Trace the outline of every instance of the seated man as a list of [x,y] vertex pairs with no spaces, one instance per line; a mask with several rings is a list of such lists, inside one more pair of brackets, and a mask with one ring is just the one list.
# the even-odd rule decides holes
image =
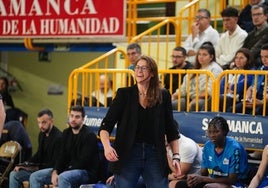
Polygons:
[[227,136],[229,129],[227,122],[224,118],[218,116],[214,118],[209,122],[207,133],[210,140],[205,143],[203,150],[201,169],[200,174],[188,174],[187,181],[180,181],[176,186],[180,188],[191,187],[199,188],[203,187],[210,188],[225,188],[234,186],[237,187],[244,187],[244,183],[243,183],[247,176],[248,171],[248,167],[247,154],[243,146],[233,138]]
[[32,145],[31,141],[27,132],[23,126],[21,122],[17,121],[9,121],[4,125],[4,129],[8,131],[7,133],[2,135],[2,137],[0,141],[0,145],[4,144],[3,143],[11,140],[16,141],[20,144],[22,149],[21,152],[20,156],[18,156],[18,159],[14,162],[16,163],[20,161],[21,162],[23,162],[30,159],[29,158],[32,156]]
[[94,183],[96,182],[96,178],[99,165],[99,158],[97,138],[95,134],[89,130],[87,126],[83,124],[85,115],[84,107],[80,106],[72,106],[70,110],[69,117],[69,127],[63,131],[62,140],[63,144],[61,148],[60,153],[54,166],[54,168],[44,169],[35,174],[30,176],[30,184],[43,186],[41,185],[49,184],[52,182],[53,186],[56,186],[60,188],[65,188],[78,187],[83,184]]
[[52,111],[48,109],[44,109],[39,112],[37,116],[37,120],[40,131],[38,138],[38,148],[36,153],[26,162],[20,165],[15,167],[13,171],[10,173],[9,182],[9,188],[20,188],[23,181],[28,181],[31,174],[38,170],[45,168],[53,167],[58,156],[60,148],[61,138],[62,133],[54,124]]
[[[168,68],[172,70],[181,69],[189,69],[193,68],[193,65],[188,61],[186,61],[187,55],[186,50],[182,47],[179,46],[174,48],[172,54],[171,59],[172,57],[172,62],[173,66],[170,68]],[[179,86],[179,84],[181,84],[183,80],[184,74],[181,75],[181,83],[179,83],[179,75],[177,74],[166,74],[164,77],[164,87],[169,90],[170,89],[172,88],[172,93],[174,93]],[[170,82],[172,78],[172,83],[170,83]]]
[[266,14],[267,9],[265,7],[258,5],[254,5],[251,10],[252,14],[252,18],[254,26],[255,27],[253,31],[249,33],[244,42],[243,46],[244,48],[248,48],[252,53],[254,57],[255,61],[254,63],[256,67],[260,66],[260,50],[262,46],[263,45],[267,43],[268,43],[268,26]]
[[110,105],[112,101],[112,82],[108,76],[109,75],[101,74],[99,78],[99,87],[97,87],[98,89],[92,92],[91,96],[93,97],[92,104],[94,106],[110,106]]
[[223,24],[226,30],[221,36],[217,46],[215,47],[216,51],[216,62],[220,64],[221,65],[223,69],[229,69],[230,67],[230,63],[232,62],[236,52],[241,48],[247,35],[247,32],[242,29],[237,25],[238,15],[238,10],[232,7],[228,7],[222,11],[221,14],[223,20]]
[[179,151],[180,161],[181,175],[178,177],[174,176],[174,170],[172,164],[172,154],[169,145],[165,145],[167,146],[167,156],[169,164],[170,170],[171,168],[171,172],[169,175],[169,188],[175,188],[178,182],[182,180],[186,180],[188,174],[191,174],[199,172],[201,167],[202,155],[202,149],[191,139],[187,137],[182,134],[180,134],[180,139],[178,140],[179,144]]
[[268,5],[268,3],[263,0],[250,0],[248,5],[247,5],[242,9],[240,14],[239,16],[238,23],[242,29],[246,30],[248,33],[252,31],[254,28],[253,21],[252,23],[251,10],[252,6],[257,5]]
[[211,15],[209,10],[205,9],[199,9],[195,17],[195,20],[192,26],[192,31],[191,35],[189,35],[183,44],[183,47],[186,49],[188,57],[188,61],[194,64],[196,59],[197,52],[201,45],[205,42],[211,42],[214,47],[218,44],[219,38],[219,34],[217,30],[213,29],[211,25],[210,24],[210,17]]

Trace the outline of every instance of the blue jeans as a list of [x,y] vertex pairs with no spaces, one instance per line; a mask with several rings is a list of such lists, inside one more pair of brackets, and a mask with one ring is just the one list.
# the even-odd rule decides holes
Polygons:
[[22,170],[17,171],[19,172],[12,171],[9,176],[9,188],[20,188],[22,184],[23,181],[28,181],[30,176],[32,172],[30,171]]
[[147,188],[168,188],[168,181],[167,176],[164,176],[160,163],[157,152],[155,147],[151,145],[143,143],[136,143],[133,147],[129,153],[129,157],[121,169],[119,174],[115,174],[115,180],[116,188],[135,188],[140,176],[142,176],[144,182]]
[[89,183],[89,179],[88,172],[85,170],[69,170],[61,173],[58,177],[58,187],[61,188],[78,188],[81,184],[85,184]]
[[53,169],[51,168],[47,168],[45,169],[39,170],[35,172],[32,173],[30,177],[30,188],[41,188],[45,185],[47,185],[51,184],[51,174]]

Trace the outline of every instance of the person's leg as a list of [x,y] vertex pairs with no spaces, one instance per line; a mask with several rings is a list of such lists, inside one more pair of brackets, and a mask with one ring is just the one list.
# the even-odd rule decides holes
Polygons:
[[137,184],[136,188],[146,188],[146,186],[144,182],[142,177],[140,177]]
[[125,163],[120,170],[120,175],[116,174],[115,175],[115,180],[116,188],[136,188],[137,183],[142,171],[142,165],[144,161],[143,152],[143,144],[139,144],[135,143],[129,154],[129,158],[125,161]]
[[182,181],[177,181],[174,187],[177,188],[189,188],[187,184],[187,180],[180,180]]
[[[197,111],[206,110],[205,105],[205,100],[203,99],[198,99],[198,100],[197,104],[194,98],[190,103],[190,111]],[[207,106],[207,110],[211,110],[208,108]]]
[[10,173],[9,178],[9,188],[20,188],[22,184],[23,181],[28,181],[31,174],[31,172],[29,171],[21,170],[17,172],[13,171]]
[[163,171],[161,166],[161,162],[159,160],[158,153],[155,147],[150,145],[145,145],[145,150],[144,169],[142,175],[144,182],[147,188],[168,188],[168,180],[167,176]]
[[172,106],[173,110],[178,110],[178,102],[180,102],[180,111],[185,111],[186,107],[186,99],[184,98],[180,98],[180,100],[176,100],[172,101]]
[[172,108],[173,110],[177,110],[178,108],[178,100],[173,100],[172,103]]
[[51,174],[53,169],[52,168],[48,168],[46,169],[39,170],[37,171],[32,173],[30,177],[30,188],[38,188],[42,187],[47,184],[51,184]]
[[82,184],[86,184],[90,182],[89,181],[88,172],[85,170],[67,170],[69,171],[65,171],[60,174],[59,173],[58,180],[58,187],[61,188],[71,188],[78,187]]

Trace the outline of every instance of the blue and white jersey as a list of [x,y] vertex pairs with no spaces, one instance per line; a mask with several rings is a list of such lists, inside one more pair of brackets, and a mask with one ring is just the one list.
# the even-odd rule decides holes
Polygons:
[[241,144],[232,138],[228,137],[226,137],[226,144],[224,150],[219,154],[218,155],[215,151],[215,145],[211,141],[207,141],[204,146],[203,150],[203,154],[201,168],[205,168],[208,169],[209,176],[213,178],[223,177],[227,177],[230,174],[238,174],[238,179],[245,179],[247,175],[248,169],[247,154],[245,150]]

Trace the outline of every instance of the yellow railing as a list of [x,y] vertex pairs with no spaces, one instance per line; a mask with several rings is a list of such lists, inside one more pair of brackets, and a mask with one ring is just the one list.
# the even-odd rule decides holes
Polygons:
[[[186,87],[186,91],[182,91],[181,87],[178,88],[178,96],[177,101],[178,99],[177,108],[175,108],[179,111],[185,111],[180,108],[181,101],[184,100],[186,101],[186,112],[190,112],[190,108],[194,108],[196,112],[197,111],[212,111],[214,110],[213,106],[215,106],[214,103],[214,97],[216,96],[209,92],[214,90],[214,82],[215,78],[213,74],[209,71],[205,70],[193,70],[195,69],[189,70],[191,69],[185,70],[176,70],[172,69],[174,70],[159,70],[161,81],[161,82],[165,88],[164,82],[166,81],[164,79],[165,75],[168,75],[170,79],[170,83],[171,88],[170,86],[169,90],[171,94],[174,89],[171,83],[175,82],[174,81],[173,79],[173,75],[178,75],[178,86],[182,85],[183,79],[183,75],[185,74],[189,74],[188,78],[185,83],[189,83],[192,78],[196,84],[195,87],[196,93],[195,91],[195,95],[192,99],[190,95],[186,95],[186,97],[182,97],[180,93],[190,93],[190,87],[188,84]],[[205,80],[207,81],[206,83],[202,83],[205,87],[203,92],[198,89],[199,88],[199,84],[202,84],[197,80],[199,80],[201,75],[204,76],[205,74]],[[197,101],[201,96],[204,101],[204,105],[202,108],[200,105]],[[190,101],[195,101],[194,106],[190,106]]]
[[[142,49],[142,53],[150,56],[154,58],[158,64],[160,69],[167,69],[169,66],[168,62],[169,58],[169,56],[171,53],[172,48],[170,44],[174,44],[174,48],[177,42],[175,40],[174,42],[174,37],[168,34],[172,26],[176,26],[176,24],[173,19],[167,19],[154,26],[137,36],[132,39],[130,43],[134,42],[138,42],[140,45]],[[163,28],[164,26],[166,30],[164,37],[162,37],[161,32],[161,28]]]
[[[179,78],[178,82],[179,88],[179,93],[181,93],[180,86],[183,79],[183,74],[195,75],[194,79],[196,79],[196,94],[194,98],[190,98],[190,96],[186,94],[186,112],[190,112],[190,100],[196,101],[195,111],[205,111],[220,112],[218,111],[226,112],[227,107],[231,106],[226,106],[227,90],[228,85],[226,80],[224,87],[223,100],[223,109],[219,110],[220,98],[220,83],[223,78],[227,79],[230,74],[234,75],[235,79],[238,80],[238,75],[242,74],[245,75],[245,83],[246,83],[249,76],[253,76],[254,80],[254,92],[252,96],[256,96],[257,84],[260,75],[264,75],[263,87],[268,88],[268,71],[259,71],[245,70],[241,71],[229,70],[223,71],[218,78],[214,77],[211,72],[202,70],[191,70],[159,70],[160,81],[164,84],[164,75],[169,74],[171,78],[169,82],[173,82],[172,75],[177,74]],[[130,86],[130,80],[134,78],[134,73],[132,70],[124,69],[93,69],[92,68],[81,68],[75,69],[69,77],[68,96],[68,108],[73,103],[77,103],[88,106],[93,106],[91,96],[92,92],[99,89],[99,81],[98,79],[101,74],[105,74],[107,76],[113,81],[112,90],[112,97],[114,97],[116,90],[120,87]],[[256,114],[256,109],[260,101],[255,97],[253,98],[252,103],[253,108],[250,114],[253,115],[259,115],[266,116],[266,102],[268,102],[266,99],[266,89],[264,91],[264,99],[261,101],[263,108],[260,114]],[[200,108],[198,105],[198,101],[201,94],[198,90],[199,85],[198,80],[202,74],[206,76],[206,83],[204,83],[205,97],[203,95],[202,99],[204,99],[204,107]],[[232,102],[232,113],[236,113],[236,105],[242,101],[237,101],[235,96]],[[246,114],[246,108],[248,105],[244,100],[242,103],[242,114]],[[245,84],[244,89],[244,95],[239,98],[245,98],[247,86]],[[234,89],[234,97],[237,93],[237,89]],[[170,91],[174,90],[171,83]],[[189,93],[189,88],[187,88],[185,93]],[[178,105],[177,111],[182,111]],[[212,85],[208,85],[210,80],[212,81]],[[182,98],[178,97],[179,103]],[[108,91],[107,87],[104,91]],[[97,102],[96,106],[100,106]],[[108,93],[104,93],[105,96]],[[108,106],[106,103],[104,106]],[[189,79],[187,81],[189,84]]]
[[[198,8],[205,8],[211,11],[211,18],[213,23],[213,27],[221,32],[223,30],[219,28],[223,26],[218,24],[218,23],[221,18],[220,13],[227,5],[226,0],[220,0],[218,1],[212,0],[157,0],[128,0],[127,3],[128,10],[127,19],[127,34],[128,42],[132,41],[134,37],[138,34],[137,31],[137,24],[144,22],[148,23],[151,22],[160,22],[167,19],[174,19],[177,24],[175,28],[175,35],[179,38],[175,41],[179,41],[178,45],[181,43],[182,35],[186,35],[190,34],[192,22]],[[162,3],[173,3],[180,4],[184,4],[181,2],[185,2],[183,7],[179,8],[178,14],[170,17],[163,16],[161,17],[138,17],[138,9],[139,5],[151,4]],[[229,5],[237,8],[240,10],[249,3],[249,0],[229,0]],[[184,33],[181,31],[186,28],[187,28]],[[160,24],[159,27],[163,27]]]
[[[68,86],[68,108],[69,110],[71,105],[77,104],[85,106],[102,106],[98,100],[96,95],[96,102],[91,94],[95,91],[100,91],[100,84],[99,86],[100,81],[99,79],[100,75],[104,75],[108,77],[112,82],[111,88],[112,92],[112,98],[114,97],[116,92],[117,88],[121,87],[130,86],[131,80],[134,76],[132,70],[126,69],[98,69],[86,68],[82,68],[74,69],[69,77]],[[103,95],[107,98],[108,91],[109,89],[105,83],[104,93]],[[108,102],[104,102],[104,106],[108,106]]]
[[[214,102],[214,108],[212,108],[216,111],[219,111],[226,112],[227,108],[232,108],[231,114],[232,113],[241,113],[241,112],[236,111],[237,104],[238,102],[242,102],[242,112],[244,114],[246,113],[246,109],[248,109],[249,110],[251,115],[258,115],[266,116],[268,113],[266,110],[266,106],[268,101],[266,99],[268,94],[268,90],[265,88],[268,88],[268,71],[258,70],[238,70],[240,71],[234,70],[225,70],[227,71],[223,71],[215,81],[214,91],[214,95],[219,96],[220,96],[220,83],[223,78],[225,79],[224,86],[223,104],[223,108],[221,111],[219,108],[220,101],[220,97],[217,97]],[[228,106],[226,105],[227,97],[228,85],[227,81],[230,74],[234,75],[234,80],[238,80],[240,75],[245,75],[244,81],[243,96],[237,96],[237,82],[234,86],[234,91],[233,95],[235,96],[232,101],[232,106]],[[253,78],[253,82],[250,84],[253,85],[253,96],[251,104],[247,103],[246,100],[240,101],[241,98],[246,99],[247,82],[250,76],[254,77]],[[264,78],[262,82],[262,87],[264,88],[263,95],[263,100],[259,100],[256,98],[256,94],[258,89],[259,76],[264,76]],[[263,106],[262,110],[257,114],[256,107],[260,107]],[[254,107],[251,109],[252,105]]]
[[[155,59],[159,66],[159,69],[166,69],[171,66],[169,63],[170,61],[169,57],[171,53],[173,48],[181,45],[183,40],[183,36],[186,36],[191,33],[191,26],[195,15],[197,11],[200,7],[205,8],[212,10],[211,16],[213,21],[213,24],[216,29],[221,30],[217,27],[221,24],[218,24],[221,18],[220,13],[226,6],[226,0],[221,0],[216,2],[209,0],[194,0],[189,3],[181,8],[180,9],[178,15],[175,17],[166,18],[162,21],[158,18],[161,22],[141,33],[136,36],[132,37],[129,43],[136,42],[140,44],[142,49],[143,53],[152,57]],[[175,34],[173,35],[169,34],[171,30],[171,28],[175,28]],[[244,4],[244,0],[240,0],[240,5]],[[212,1],[214,6],[213,8],[209,7]],[[139,3],[145,2],[147,1],[139,1]],[[139,18],[145,20],[147,18]],[[234,4],[234,1],[229,2]],[[137,1],[133,1],[134,4]],[[135,18],[133,21],[135,24]]]

